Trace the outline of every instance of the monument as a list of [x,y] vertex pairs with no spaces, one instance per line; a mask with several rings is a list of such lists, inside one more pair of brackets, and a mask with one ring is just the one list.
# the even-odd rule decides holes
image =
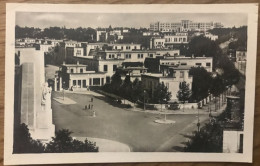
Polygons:
[[23,123],[27,125],[32,138],[42,141],[43,143],[51,141],[51,138],[55,136],[55,127],[52,121],[51,97],[51,93],[52,89],[49,87],[47,82],[45,82],[44,61],[44,52],[36,50],[32,48],[24,48],[19,51],[20,53],[20,61],[21,73],[20,82],[21,86],[20,103],[20,123]]

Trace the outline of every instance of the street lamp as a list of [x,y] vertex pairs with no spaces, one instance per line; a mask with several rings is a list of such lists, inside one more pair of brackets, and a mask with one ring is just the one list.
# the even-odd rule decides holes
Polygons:
[[63,82],[63,101],[65,98],[65,91],[64,90],[65,82]]
[[199,111],[199,107],[198,110],[198,121],[197,125],[198,129],[198,132],[200,132],[200,124]]
[[145,112],[146,109],[145,106],[145,93],[146,91],[144,89],[144,97],[143,95],[144,99],[144,103],[143,101],[144,106],[143,108]]

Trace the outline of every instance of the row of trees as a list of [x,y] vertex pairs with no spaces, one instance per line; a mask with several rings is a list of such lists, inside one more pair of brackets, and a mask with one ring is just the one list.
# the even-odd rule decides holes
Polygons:
[[30,135],[28,127],[24,124],[22,124],[15,128],[14,133],[14,138],[13,153],[59,153],[80,152],[98,152],[98,148],[95,144],[91,142],[86,139],[84,142],[77,140],[76,140],[71,137],[72,132],[66,129],[60,130],[55,133],[55,137],[52,138],[52,141],[44,145],[43,143],[37,140],[32,139],[31,135]]
[[163,104],[167,103],[170,99],[171,98],[171,94],[168,90],[164,83],[159,83],[156,87],[153,92],[150,90],[144,90],[143,84],[140,80],[136,79],[132,82],[129,75],[126,76],[124,81],[123,81],[119,72],[117,72],[112,76],[110,84],[105,84],[102,88],[104,91],[115,94],[134,103],[135,103],[139,100],[142,101],[144,100],[149,102],[159,104],[157,103]]
[[15,28],[15,32],[16,38],[27,38],[25,37],[32,38],[44,38],[46,37],[52,39],[66,39],[70,40],[83,41],[92,42],[96,40],[96,33],[95,29],[88,27],[89,28],[84,28],[80,27],[75,29],[73,28],[67,29],[69,28],[63,27],[53,27],[45,28],[42,32],[42,30],[38,28],[28,27],[24,27],[16,26]]

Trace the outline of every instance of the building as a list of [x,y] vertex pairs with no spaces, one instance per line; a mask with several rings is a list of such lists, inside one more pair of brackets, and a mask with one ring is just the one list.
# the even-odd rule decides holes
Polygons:
[[192,80],[193,80],[192,76],[189,75],[189,71],[191,67],[192,66],[173,66],[167,65],[169,66],[164,65],[162,71],[162,73],[147,73],[142,75],[141,78],[142,81],[145,89],[153,95],[154,91],[158,85],[160,83],[164,83],[165,85],[171,93],[171,98],[170,102],[173,102],[178,101],[177,97],[177,93],[179,90],[179,84],[184,81],[189,84],[190,89],[192,89]]
[[59,81],[64,83],[62,87],[64,88],[68,88],[71,90],[87,90],[89,87],[94,86],[102,86],[106,83],[106,79],[105,72],[99,72],[91,71],[87,70],[87,65],[83,65],[78,63],[76,64],[65,64],[65,63],[61,65],[60,70],[60,74],[59,74],[61,81]]
[[193,57],[175,56],[174,57],[168,56],[162,56],[164,57],[150,58],[146,58],[144,63],[146,68],[148,68],[148,72],[156,73],[160,73],[161,72],[160,65],[177,65],[181,66],[204,67],[208,72],[212,72],[213,57]]
[[137,62],[124,62],[123,61],[122,66],[121,66],[117,68],[117,72],[119,72],[121,76],[122,79],[124,80],[126,76],[129,76],[131,81],[133,82],[136,79],[141,80],[141,75],[147,73],[147,67],[146,69],[143,65],[143,63]]
[[152,37],[150,40],[150,49],[155,49],[170,48],[174,48],[175,45],[186,44],[188,44],[188,33],[174,33],[176,34],[169,33],[171,34],[166,34],[162,37]]
[[107,40],[108,36],[108,32],[107,34],[106,30],[97,30],[96,33],[96,40],[99,41],[103,41],[103,42]]
[[180,32],[197,31],[208,31],[209,29],[218,28],[223,28],[223,25],[219,22],[195,22],[188,20],[182,20],[179,22],[159,22],[151,23],[150,26],[150,31],[170,32]]
[[[227,105],[225,117],[227,120],[226,124],[224,125],[223,136],[223,152],[226,153],[243,153],[243,144],[244,138],[243,140],[244,134],[244,108],[240,107],[244,104],[241,101],[240,97],[236,96],[227,96]],[[240,92],[240,96],[242,96],[242,92]]]
[[204,35],[205,37],[210,39],[210,40],[214,41],[218,39],[218,36],[216,35],[214,35],[208,32],[207,31]]
[[19,121],[18,125],[23,123],[27,125],[32,138],[43,142],[47,142],[51,141],[51,138],[55,136],[55,127],[52,121],[51,96],[52,89],[48,87],[48,84],[45,79],[44,60],[44,52],[40,50],[35,50],[35,48],[16,48],[16,53],[19,54],[19,64],[16,66],[15,81],[15,118]]

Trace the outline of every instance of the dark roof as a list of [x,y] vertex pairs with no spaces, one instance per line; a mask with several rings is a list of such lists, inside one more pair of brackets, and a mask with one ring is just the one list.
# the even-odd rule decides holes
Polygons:
[[141,62],[123,62],[122,65],[123,66],[127,68],[128,67],[143,67],[143,63]]

